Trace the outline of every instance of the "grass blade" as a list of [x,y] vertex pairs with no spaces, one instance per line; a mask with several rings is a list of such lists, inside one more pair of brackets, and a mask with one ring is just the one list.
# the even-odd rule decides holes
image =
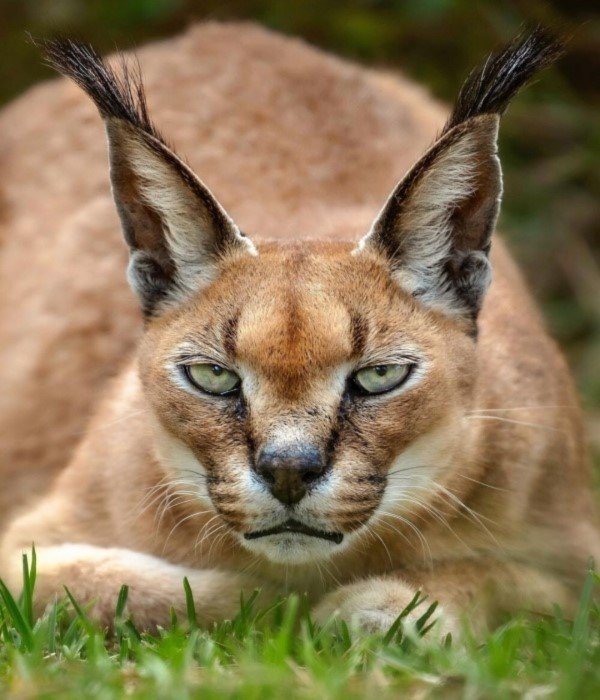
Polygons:
[[194,629],[198,627],[198,623],[197,619],[195,603],[193,595],[189,581],[187,577],[184,577],[183,581],[183,585],[185,594],[187,616],[190,627]]
[[33,648],[33,637],[32,630],[26,619],[12,595],[2,580],[0,580],[0,597],[6,609],[9,619],[15,629],[18,633],[25,647],[31,651]]
[[68,598],[76,613],[77,617],[82,624],[84,628],[89,634],[94,635],[94,626],[92,622],[87,615],[83,609],[76,600],[68,588],[64,585],[64,589]]
[[126,585],[122,585],[120,589],[115,610],[115,621],[120,621],[123,619],[128,598],[129,591],[129,587]]

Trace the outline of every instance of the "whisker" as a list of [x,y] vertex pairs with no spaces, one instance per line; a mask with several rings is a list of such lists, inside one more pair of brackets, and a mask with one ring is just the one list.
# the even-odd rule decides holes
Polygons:
[[[152,508],[152,506],[161,501],[165,496],[168,490],[168,485],[162,486],[162,491],[156,492],[154,493],[151,499],[145,498],[140,504],[140,508],[137,513],[136,517],[134,521],[135,522],[147,511]],[[147,500],[147,504],[143,502]]]
[[171,490],[172,486],[171,482],[165,482],[163,481],[150,489],[148,494],[142,500],[140,504],[140,508],[133,522],[135,523],[143,514],[155,506],[157,509],[154,518],[155,527],[157,518],[161,514],[160,522],[162,522],[162,516],[169,504],[171,497],[174,495]]
[[[194,552],[196,553],[198,548],[202,545],[205,540],[210,534],[212,530],[203,534],[210,524],[216,519],[220,517],[219,513],[216,513],[213,517],[208,520],[200,530],[196,538],[194,545]],[[202,551],[200,556],[203,556]],[[216,524],[219,525],[219,523]]]
[[512,490],[497,486],[489,484],[490,483],[483,482],[474,478],[460,473],[455,474],[460,477],[480,485],[490,489],[508,493]]
[[489,420],[503,422],[508,424],[512,424],[535,428],[543,429],[554,432],[566,434],[564,430],[551,426],[512,419],[499,416],[487,415],[470,415],[466,418],[469,420],[477,419],[478,420]]
[[207,553],[207,561],[210,562],[213,549],[218,541],[220,542],[227,534],[227,523],[222,523],[219,528],[210,533],[213,540],[211,544]]
[[187,494],[178,494],[170,501],[170,507],[175,508],[181,507],[188,504],[193,503],[199,503],[198,499],[194,497],[190,498],[182,498]]
[[[316,567],[319,574],[319,576],[322,588],[324,591],[326,588],[326,584],[321,567],[320,562],[316,561],[312,562],[314,563]],[[287,587],[287,566],[286,568],[286,589]]]
[[165,476],[155,484],[154,484],[146,489],[143,497],[140,501],[140,505],[143,505],[147,499],[149,499],[153,494],[162,489],[167,488],[170,483],[168,477]]
[[[445,517],[430,504],[421,501],[413,497],[412,499],[405,499],[409,504],[413,504],[413,503],[422,508],[438,521],[440,523],[445,526],[452,535],[470,552],[474,552],[473,548],[461,538]],[[412,516],[416,514],[412,511],[408,511]],[[409,509],[403,508],[404,511]]]
[[[490,489],[506,493],[510,493],[511,489],[505,488],[487,483],[464,474],[454,471],[453,474],[459,477]],[[399,480],[405,482],[408,486],[414,487],[413,481],[409,476],[408,478],[399,476],[397,471],[393,471],[388,474],[389,480],[395,482]],[[423,474],[423,478],[430,478],[425,474]],[[424,469],[421,465],[418,469]],[[391,480],[389,477],[393,477]],[[401,472],[405,470],[400,470]]]
[[[446,496],[454,511],[460,513],[462,509],[492,540],[497,546],[501,546],[496,537],[485,524],[482,520],[486,520],[497,527],[499,525],[489,518],[478,513],[464,503],[458,496],[423,472],[422,477],[423,482],[419,484],[413,482],[410,477],[401,477],[406,484],[405,488],[405,492],[397,502],[407,498],[414,498],[408,492],[416,490],[424,489],[431,486]],[[447,524],[449,529],[458,539],[462,541],[456,532]],[[433,508],[429,508],[423,503],[420,505],[433,514]],[[421,465],[422,470],[425,471],[425,465]]]
[[208,481],[208,475],[191,469],[184,469],[178,468],[179,472],[182,473],[187,473],[191,474],[196,478],[202,479],[206,481],[207,479]]
[[[327,575],[333,580],[337,587],[339,587],[343,584],[339,580],[331,570],[331,568],[324,564],[326,571]],[[337,573],[341,575],[339,568],[331,558],[328,563],[336,569]]]
[[382,515],[395,519],[407,526],[413,531],[419,540],[423,551],[423,555],[428,558],[431,563],[433,559],[432,554],[428,541],[418,527],[408,519],[399,514],[393,514],[386,511],[381,511]]
[[[162,524],[167,512],[177,504],[178,499],[182,496],[189,495],[193,497],[191,500],[195,500],[200,504],[209,505],[208,499],[201,492],[196,489],[194,484],[190,484],[195,490],[190,492],[186,491],[171,490],[167,491],[163,500],[157,510],[155,517],[155,528],[157,533],[161,530]],[[177,479],[169,485],[172,489],[172,484],[179,485],[189,485],[188,480]],[[213,512],[212,511],[202,511],[202,513]]]
[[424,470],[425,468],[423,465],[419,464],[418,465],[414,465],[406,467],[394,469],[388,472],[387,475],[388,479],[391,476],[399,474],[413,471],[418,470]]
[[415,547],[414,543],[406,536],[406,534],[394,527],[392,524],[385,521],[384,517],[391,517],[390,513],[381,513],[382,517],[377,523],[385,527],[391,528],[393,532],[399,535],[408,545],[414,549]]
[[529,405],[531,406],[508,407],[482,408],[467,410],[468,414],[474,413],[497,412],[526,411],[524,410],[547,410],[566,409],[577,408],[573,405]]
[[393,569],[394,565],[393,560],[390,553],[388,548],[384,541],[380,536],[374,529],[372,526],[366,523],[367,532],[378,539],[381,544],[382,544],[390,562],[390,565]]
[[497,525],[494,521],[487,517],[477,513],[447,488],[436,482],[431,479],[431,483],[435,485],[438,489],[454,502],[459,512],[464,509],[471,517],[488,535],[497,546],[501,547],[501,546],[494,534],[488,528],[483,521],[483,518],[492,524]]
[[203,515],[209,511],[195,511],[181,519],[173,526],[166,539],[163,548],[163,554],[165,551],[168,543],[173,533],[185,522],[192,518],[197,517]]
[[249,563],[244,566],[240,571],[240,577],[245,575],[251,577],[256,573],[256,571],[261,565],[263,563],[260,558],[257,558],[250,560]]
[[74,431],[69,434],[72,436],[80,436],[101,431],[110,428],[131,418],[149,411],[149,409],[145,408],[144,409],[140,409],[125,415],[119,416],[119,418],[112,420],[104,424],[83,430]]

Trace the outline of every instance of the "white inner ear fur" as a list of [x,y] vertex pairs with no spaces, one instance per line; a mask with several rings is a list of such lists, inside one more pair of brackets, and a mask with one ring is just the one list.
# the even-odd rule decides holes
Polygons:
[[[476,191],[478,171],[483,158],[496,157],[495,150],[499,121],[497,117],[485,117],[471,130],[467,131],[455,142],[441,153],[421,177],[405,203],[394,232],[398,240],[398,249],[402,251],[402,265],[394,269],[393,276],[399,285],[409,293],[417,295],[424,304],[450,315],[462,314],[464,310],[448,286],[443,274],[443,263],[450,253],[452,240],[451,214],[454,207],[468,198]],[[371,239],[376,236],[380,220],[396,194],[395,189],[374,222],[370,230],[359,243],[354,253],[358,253],[370,245]]]
[[[185,183],[174,169],[142,141],[130,137],[126,142],[125,151],[131,167],[139,179],[140,195],[145,203],[158,213],[163,221],[165,238],[175,264],[176,287],[182,291],[184,296],[194,293],[214,280],[216,275],[215,234],[214,223],[204,204]],[[220,212],[228,226],[232,241],[231,250],[232,254],[239,243],[240,253],[258,255],[255,246],[247,237],[242,236],[238,227],[204,184],[198,183],[213,200],[215,206]]]

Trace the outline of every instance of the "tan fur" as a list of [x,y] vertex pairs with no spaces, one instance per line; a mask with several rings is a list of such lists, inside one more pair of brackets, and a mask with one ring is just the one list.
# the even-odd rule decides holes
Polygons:
[[[107,623],[121,582],[132,585],[130,608],[145,627],[166,620],[170,604],[183,608],[182,577],[188,575],[206,622],[235,614],[240,588],[264,587],[265,596],[288,589],[308,590],[322,618],[336,610],[363,627],[386,627],[419,589],[440,600],[450,630],[464,611],[474,609],[491,622],[498,611],[573,606],[588,555],[600,553],[590,490],[580,412],[568,372],[501,241],[495,238],[492,255],[494,280],[480,316],[477,343],[467,335],[463,323],[421,305],[394,283],[382,258],[369,249],[350,255],[398,179],[421,155],[443,123],[446,113],[409,81],[361,69],[253,26],[206,24],[179,38],[141,50],[140,57],[153,115],[240,226],[258,242],[258,255],[223,259],[216,280],[191,300],[151,321],[143,334],[137,305],[124,280],[125,252],[109,192],[102,126],[87,98],[66,81],[36,87],[1,114],[4,218],[0,221],[0,411],[2,544],[0,574],[18,588],[21,552],[35,542],[40,556],[40,603],[47,601],[67,583],[77,598],[97,598],[96,614]],[[332,494],[306,497],[297,511],[326,529],[338,528],[347,534],[340,552],[316,541],[304,550],[295,540],[296,564],[278,563],[282,548],[247,549],[240,535],[276,516],[283,506],[251,489],[247,435],[257,444],[298,434],[324,443],[339,419]],[[200,398],[174,380],[172,367],[178,348],[214,348],[243,372],[252,403],[245,413]],[[421,354],[424,370],[403,391],[336,419],[346,374],[361,357],[380,362],[400,347]],[[354,318],[369,319],[358,353]],[[235,320],[235,359],[227,349],[227,324]]]

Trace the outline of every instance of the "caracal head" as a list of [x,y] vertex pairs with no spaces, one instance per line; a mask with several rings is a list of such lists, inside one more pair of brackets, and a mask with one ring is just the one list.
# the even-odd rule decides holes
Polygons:
[[476,370],[477,317],[492,276],[488,256],[502,190],[497,144],[498,117],[522,83],[557,56],[558,45],[540,31],[512,43],[469,77],[439,138],[399,183],[359,243],[304,243],[256,246],[240,230],[207,187],[165,143],[149,119],[141,83],[134,73],[119,78],[90,47],[66,41],[47,44],[47,55],[57,68],[80,84],[96,103],[107,125],[113,192],[130,253],[128,276],[146,317],[146,331],[140,347],[139,374],[154,421],[153,447],[169,479],[184,481],[203,507],[211,508],[244,547],[277,563],[298,564],[334,555],[377,528],[383,518],[411,518],[433,498],[460,455],[465,413],[469,409]]

